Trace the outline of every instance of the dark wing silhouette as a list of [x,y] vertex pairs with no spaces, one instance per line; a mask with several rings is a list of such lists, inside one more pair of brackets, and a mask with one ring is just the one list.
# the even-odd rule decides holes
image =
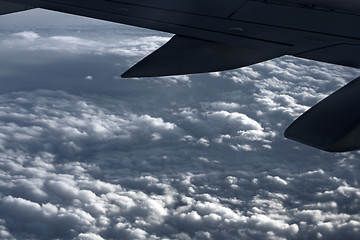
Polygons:
[[31,9],[33,7],[26,6],[28,5],[19,4],[11,2],[12,1],[6,2],[0,1],[0,15],[6,14],[23,11]]
[[360,78],[358,78],[353,81],[328,97],[310,109],[302,115],[286,129],[285,136],[289,138],[303,143],[326,151],[335,152],[345,152],[360,149],[360,99],[359,95],[360,91]]

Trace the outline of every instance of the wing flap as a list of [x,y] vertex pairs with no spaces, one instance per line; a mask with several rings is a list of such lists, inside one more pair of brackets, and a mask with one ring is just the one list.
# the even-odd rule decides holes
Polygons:
[[289,126],[285,132],[285,137],[330,152],[342,152],[356,150],[360,149],[360,94],[360,77],[359,77],[320,102],[302,115]]
[[219,71],[232,69],[247,66],[274,58],[285,54],[287,50],[279,51],[265,51],[249,48],[198,39],[175,35],[172,39],[163,46],[142,60],[122,75],[123,78],[136,77],[150,77],[176,75],[199,73]]
[[[313,8],[280,4],[276,4],[276,2],[258,1],[247,1],[246,4],[235,13],[232,17],[232,19],[242,21],[248,21],[250,22],[293,29],[337,36],[344,36],[354,38],[359,38],[360,36],[359,27],[360,29],[359,17],[358,15],[346,14],[345,13],[328,10]],[[335,2],[331,0],[330,2]]]
[[216,0],[184,0],[180,1],[158,0],[145,1],[143,0],[113,0],[113,1],[121,3],[129,4],[148,7],[168,10],[173,11],[210,16],[218,17],[222,18],[226,18],[235,11],[238,7],[242,5],[246,0],[227,0],[223,2]]
[[360,45],[352,44],[336,44],[336,45],[324,47],[324,48],[317,49],[302,53],[295,55],[295,56],[313,60],[320,61],[347,66],[351,67],[360,68],[360,60],[359,56],[360,49]]
[[33,8],[25,5],[23,5],[12,3],[6,2],[4,1],[0,1],[0,15],[2,15],[16,12],[28,10]]

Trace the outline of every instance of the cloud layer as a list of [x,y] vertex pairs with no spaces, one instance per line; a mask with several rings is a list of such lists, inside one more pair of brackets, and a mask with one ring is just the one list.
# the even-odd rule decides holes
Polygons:
[[359,239],[360,222],[359,156],[357,152],[342,154],[328,154],[282,138],[283,131],[294,119],[318,101],[360,74],[357,70],[287,56],[241,69],[219,73],[146,79],[119,79],[121,72],[166,41],[170,36],[122,26],[106,25],[102,26],[70,26],[58,29],[3,29],[0,36],[0,77],[3,86],[0,97],[0,238],[9,239],[216,239]]

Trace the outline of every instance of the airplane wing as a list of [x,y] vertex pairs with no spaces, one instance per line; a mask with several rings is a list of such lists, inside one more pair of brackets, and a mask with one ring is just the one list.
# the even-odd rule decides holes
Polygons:
[[286,129],[285,136],[296,141],[330,152],[343,152],[357,150],[360,148],[360,113],[359,109],[360,105],[360,99],[359,95],[360,89],[360,77],[359,77],[326,98],[303,114]]
[[[30,0],[16,1],[5,0],[4,3],[30,4],[36,7],[105,20],[120,23],[177,34],[170,42],[135,66],[122,76],[127,77],[147,77],[171,75],[211,72],[237,68],[257,63],[287,54],[291,48],[291,44],[268,40],[263,38],[242,36],[242,30],[237,22],[228,19],[246,0],[228,0],[224,2],[216,0],[50,0],[34,1]],[[152,69],[150,71],[144,69]]]
[[[147,59],[130,71],[133,76],[137,76],[135,69],[141,71],[145,64],[154,69],[149,76],[156,76],[206,72],[224,70],[249,65],[287,54],[299,57],[354,67],[360,67],[360,59],[357,55],[360,49],[360,2],[356,0],[228,0],[224,1],[214,0],[0,0],[0,7],[5,9],[1,13],[11,12],[13,8],[18,11],[29,6],[47,9],[120,23],[173,33],[179,36],[166,45],[158,52]],[[200,60],[198,68],[195,60],[187,66],[183,65],[181,71],[168,71],[156,73],[155,69],[160,69],[160,58],[155,58],[161,52],[175,52],[174,43],[179,54],[181,47],[193,48],[191,52],[199,56],[204,54],[204,48],[193,47],[200,44],[208,49],[207,58],[196,60]],[[239,58],[227,57],[219,51],[219,44],[228,49],[233,48]],[[173,59],[166,58],[162,63],[173,61],[175,67],[178,59],[174,57]],[[228,63],[219,60],[219,65],[215,64],[216,55]],[[211,63],[207,68],[203,67],[208,58]],[[221,49],[228,53],[232,51]],[[189,61],[189,56],[183,55]],[[130,73],[123,75],[130,77]],[[147,75],[142,72],[141,76]]]
[[[224,1],[214,0],[0,0],[0,14],[24,10],[30,7],[52,10],[167,32],[175,34],[173,38],[162,47],[141,61],[125,73],[122,77],[147,77],[197,73],[226,70],[250,65],[284,55],[291,55],[304,58],[347,66],[360,68],[360,58],[358,57],[360,50],[360,1],[356,0],[228,0]],[[285,136],[318,147],[320,146],[310,141],[307,134],[312,129],[300,124],[294,124]],[[320,114],[321,111],[310,111],[306,114],[325,122],[327,114]],[[328,104],[333,101],[325,101],[321,105]],[[347,134],[353,130],[346,128]],[[347,104],[345,100],[339,104]],[[355,106],[360,107],[360,103]]]
[[[192,73],[200,73],[225,70],[237,68],[257,63],[280,56],[284,53],[280,50],[261,50],[254,48],[248,48],[237,45],[215,42],[198,39],[177,35],[175,35],[169,42],[142,60],[122,75],[123,78],[134,77],[146,77],[159,76],[178,75]],[[286,46],[283,50],[286,51]]]
[[9,2],[6,2],[0,1],[0,15],[1,15],[18,12],[28,10],[33,8],[26,5]]

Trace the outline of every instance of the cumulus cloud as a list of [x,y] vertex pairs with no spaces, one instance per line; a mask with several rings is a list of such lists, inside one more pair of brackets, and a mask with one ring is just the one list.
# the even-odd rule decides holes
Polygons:
[[61,30],[13,28],[0,35],[0,51],[7,60],[0,60],[0,76],[3,82],[0,100],[0,238],[9,239],[268,239],[359,239],[359,201],[359,153],[329,154],[283,139],[283,131],[294,119],[319,100],[360,74],[357,70],[287,56],[237,70],[207,74],[145,79],[119,79],[119,72],[162,44],[169,36],[122,26],[108,25],[100,26],[65,27]]

